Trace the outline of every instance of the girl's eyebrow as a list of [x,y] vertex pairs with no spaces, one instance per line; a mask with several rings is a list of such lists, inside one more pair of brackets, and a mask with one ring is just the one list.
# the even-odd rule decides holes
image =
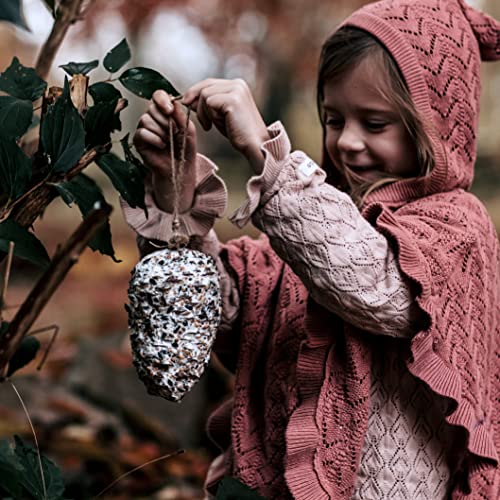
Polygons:
[[[358,107],[354,109],[359,113],[370,114],[374,114],[378,113],[379,114],[394,115],[394,111],[390,109],[386,108],[368,107]],[[333,112],[338,112],[339,110],[335,107],[331,105],[327,104],[323,104],[323,110]]]

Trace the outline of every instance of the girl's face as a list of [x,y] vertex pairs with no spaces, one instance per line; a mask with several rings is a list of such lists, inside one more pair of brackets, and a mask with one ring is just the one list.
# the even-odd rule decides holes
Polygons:
[[326,149],[334,165],[347,180],[351,188],[364,183],[370,184],[384,178],[392,176],[399,177],[410,177],[418,175],[418,164],[416,147],[394,105],[388,102],[379,89],[383,88],[383,94],[390,95],[390,89],[383,79],[388,76],[381,74],[380,66],[373,63],[370,58],[366,58],[339,80],[326,82],[324,86],[324,97],[323,106],[326,135]]

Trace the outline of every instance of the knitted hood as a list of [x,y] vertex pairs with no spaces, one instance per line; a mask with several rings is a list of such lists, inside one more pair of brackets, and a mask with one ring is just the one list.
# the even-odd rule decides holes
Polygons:
[[[500,60],[500,23],[467,5],[464,0],[384,0],[369,4],[352,14],[342,25],[360,28],[375,36],[390,52],[400,68],[417,110],[422,115],[425,130],[431,141],[436,166],[429,176],[415,180],[404,180],[380,189],[367,200],[400,203],[431,194],[452,190],[458,188],[469,189],[473,179],[473,171],[476,155],[480,91],[480,60]],[[328,155],[324,154],[323,167],[329,172],[331,166]]]

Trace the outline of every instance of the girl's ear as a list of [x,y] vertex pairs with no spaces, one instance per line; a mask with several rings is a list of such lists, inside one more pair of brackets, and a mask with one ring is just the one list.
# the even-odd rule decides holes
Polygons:
[[465,16],[469,22],[471,26],[479,45],[482,61],[491,61],[500,60],[500,22],[488,15],[470,6],[463,0],[458,0],[461,6]]

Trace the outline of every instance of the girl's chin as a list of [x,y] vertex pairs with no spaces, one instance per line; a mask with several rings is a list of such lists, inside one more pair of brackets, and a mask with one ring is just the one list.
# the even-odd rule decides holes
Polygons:
[[349,184],[358,186],[364,184],[371,184],[386,178],[380,170],[374,168],[370,169],[355,171],[349,170],[346,176],[349,182]]

